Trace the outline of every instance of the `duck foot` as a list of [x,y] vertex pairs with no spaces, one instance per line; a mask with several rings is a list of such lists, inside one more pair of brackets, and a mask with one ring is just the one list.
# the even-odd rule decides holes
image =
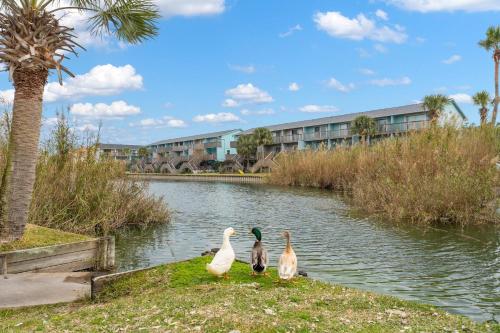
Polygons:
[[226,273],[224,273],[223,278],[225,280],[231,279],[230,278],[230,276]]

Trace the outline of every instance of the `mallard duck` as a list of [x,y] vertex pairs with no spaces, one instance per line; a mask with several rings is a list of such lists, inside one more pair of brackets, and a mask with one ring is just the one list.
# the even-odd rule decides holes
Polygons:
[[297,258],[295,253],[292,248],[290,241],[290,233],[286,230],[283,235],[287,242],[286,247],[284,251],[280,257],[278,265],[278,271],[280,279],[287,280],[292,279],[295,275],[297,271]]
[[225,229],[223,236],[223,242],[221,247],[214,257],[211,263],[206,265],[207,271],[212,274],[218,277],[224,276],[224,278],[228,278],[227,272],[228,273],[235,259],[235,254],[228,238],[236,233],[232,227]]
[[259,228],[252,228],[251,233],[255,235],[256,239],[252,249],[251,260],[252,275],[264,273],[264,275],[268,265],[268,260],[267,251],[264,247],[261,240],[262,236]]

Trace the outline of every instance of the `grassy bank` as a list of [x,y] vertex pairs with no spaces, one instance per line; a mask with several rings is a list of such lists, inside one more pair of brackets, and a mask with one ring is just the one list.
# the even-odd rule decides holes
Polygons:
[[462,224],[489,222],[498,222],[495,213],[495,188],[499,181],[495,163],[500,150],[500,130],[489,127],[460,129],[450,128],[435,128],[405,136],[384,140],[370,146],[358,145],[354,147],[342,147],[331,150],[314,151],[310,150],[298,151],[281,155],[278,160],[279,165],[270,176],[270,183],[297,186],[308,186],[345,191],[351,195],[354,202],[358,207],[369,213],[378,214],[393,220],[409,220],[420,223],[440,222]]
[[106,288],[96,302],[86,301],[68,305],[47,306],[18,310],[0,311],[0,332],[42,331],[51,332],[80,331],[85,332],[111,331],[180,332],[227,332],[234,330],[245,332],[451,332],[455,330],[462,332],[497,332],[500,327],[474,323],[464,317],[447,314],[430,306],[415,303],[302,278],[297,279],[294,283],[277,283],[275,270],[271,271],[271,277],[250,277],[248,264],[236,263],[231,270],[231,280],[225,281],[208,276],[204,266],[210,258],[196,258],[191,261],[163,266],[136,274],[118,281]]
[[6,244],[0,244],[0,252],[27,249],[61,244],[66,243],[83,241],[92,239],[90,237],[73,233],[65,232],[58,230],[52,229],[31,224],[28,224],[22,239]]

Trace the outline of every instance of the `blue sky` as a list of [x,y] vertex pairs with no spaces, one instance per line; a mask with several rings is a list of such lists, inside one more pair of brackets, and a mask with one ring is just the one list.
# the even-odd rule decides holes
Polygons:
[[[471,122],[478,122],[477,108],[470,103],[470,96],[483,88],[493,93],[493,63],[491,55],[477,46],[488,26],[499,23],[500,0],[370,0],[307,0],[156,0],[164,17],[159,22],[159,36],[141,45],[124,45],[110,38],[98,39],[85,33],[85,23],[81,15],[69,15],[64,18],[68,25],[74,25],[88,49],[65,63],[78,75],[76,79],[65,78],[65,84],[62,88],[51,77],[45,96],[45,129],[50,128],[57,109],[70,108],[72,117],[81,131],[92,130],[102,121],[102,142],[147,144],[160,139],[234,128],[243,128],[368,110],[413,103],[427,94],[442,93],[455,97]],[[7,99],[12,95],[11,84],[4,72],[0,81],[0,94]]]

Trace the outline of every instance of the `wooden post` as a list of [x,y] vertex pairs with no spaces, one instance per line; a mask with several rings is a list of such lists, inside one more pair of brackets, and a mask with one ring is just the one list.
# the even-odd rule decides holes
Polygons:
[[0,258],[0,264],[1,262],[0,269],[0,274],[4,276],[4,279],[7,279],[7,256],[5,255],[1,255]]
[[114,236],[108,236],[107,249],[107,261],[106,265],[108,270],[109,270],[115,267],[115,240]]
[[99,239],[98,248],[98,252],[96,258],[96,271],[102,271],[109,270],[113,268],[115,264],[115,241],[113,236],[106,236],[108,237],[103,237]]

